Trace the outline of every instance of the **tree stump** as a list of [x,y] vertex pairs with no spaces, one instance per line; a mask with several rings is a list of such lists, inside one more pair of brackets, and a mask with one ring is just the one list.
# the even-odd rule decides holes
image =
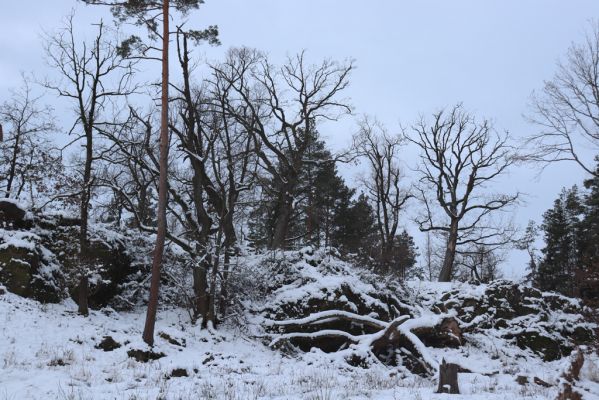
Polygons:
[[459,365],[452,363],[446,363],[444,359],[443,360],[439,367],[439,379],[437,393],[460,394],[458,383],[458,375]]

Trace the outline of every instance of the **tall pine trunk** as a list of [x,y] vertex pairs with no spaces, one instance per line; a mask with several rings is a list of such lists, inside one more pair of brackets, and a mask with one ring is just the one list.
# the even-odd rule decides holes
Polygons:
[[164,250],[166,231],[166,220],[168,164],[168,151],[169,147],[168,124],[168,95],[169,73],[168,65],[169,57],[169,0],[163,0],[163,25],[162,72],[161,124],[160,135],[160,154],[159,165],[160,169],[158,197],[157,228],[156,242],[153,256],[151,282],[149,299],[143,335],[143,339],[150,347],[154,342],[154,331],[158,302],[160,279],[160,273]]

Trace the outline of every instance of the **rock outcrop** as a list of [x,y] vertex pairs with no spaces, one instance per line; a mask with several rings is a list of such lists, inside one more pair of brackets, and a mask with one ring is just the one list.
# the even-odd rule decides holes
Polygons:
[[465,332],[478,332],[494,330],[495,334],[511,341],[522,349],[528,349],[547,361],[555,360],[569,355],[577,345],[592,343],[596,338],[593,326],[584,320],[585,307],[577,300],[554,293],[546,293],[530,287],[509,281],[496,281],[486,286],[482,286],[477,290],[455,289],[444,294],[431,308],[438,313],[454,313],[461,322]]
[[[77,280],[82,266],[78,254],[78,220],[60,215],[31,215],[16,203],[0,201],[0,284],[5,286],[7,291],[45,303],[59,302],[69,294],[75,296]],[[90,228],[90,253],[84,267],[91,272],[89,305],[93,308],[99,308],[109,305],[111,301],[119,292],[120,286],[132,272],[131,263],[124,237],[101,225],[95,225]]]

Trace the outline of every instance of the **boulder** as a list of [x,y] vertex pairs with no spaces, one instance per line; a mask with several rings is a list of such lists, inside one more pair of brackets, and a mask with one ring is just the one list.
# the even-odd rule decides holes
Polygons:
[[8,291],[24,297],[32,298],[43,303],[55,303],[60,301],[62,297],[62,292],[60,288],[62,277],[52,256],[42,245],[39,236],[19,231],[7,231],[0,228],[0,284],[4,285]]
[[[88,304],[90,308],[97,309],[111,305],[111,301],[119,294],[121,285],[132,272],[131,261],[127,253],[126,246],[123,239],[113,232],[106,229],[98,229],[91,225],[88,257],[83,261],[84,265],[91,273],[89,280],[89,291]],[[79,227],[69,223],[70,219],[60,218],[45,222],[50,234],[45,237],[45,242],[49,250],[56,255],[65,275],[69,277],[67,281],[67,290],[73,300],[78,301],[78,277],[82,262],[79,256]],[[66,220],[67,225],[60,225]]]
[[526,330],[518,333],[505,335],[506,340],[513,338],[518,346],[523,349],[529,349],[541,357],[545,361],[551,361],[556,360],[572,352],[572,347],[564,345],[560,340],[534,330]]
[[0,227],[8,229],[12,228],[13,229],[23,228],[29,226],[29,222],[26,219],[26,210],[13,200],[7,199],[0,199]]
[[124,238],[108,227],[97,225],[90,226],[90,244],[88,257],[82,262],[79,256],[79,233],[78,220],[63,216],[34,215],[30,220],[23,219],[27,213],[12,202],[0,201],[0,219],[7,226],[7,215],[11,215],[9,227],[0,227],[0,284],[5,286],[7,291],[43,302],[60,302],[68,292],[77,301],[77,287],[79,275],[82,267],[91,272],[90,279],[89,306],[96,309],[111,305],[111,301],[120,293],[121,286],[132,272],[131,260],[128,254]]
[[453,312],[459,320],[465,323],[463,328],[465,332],[483,332],[489,329],[497,330],[500,336],[513,342],[520,348],[530,350],[546,361],[552,361],[568,355],[576,345],[593,343],[596,339],[596,335],[592,328],[583,320],[584,306],[577,300],[554,293],[545,293],[533,288],[509,281],[500,280],[474,290],[461,288],[445,293],[431,306],[431,310],[439,314]]

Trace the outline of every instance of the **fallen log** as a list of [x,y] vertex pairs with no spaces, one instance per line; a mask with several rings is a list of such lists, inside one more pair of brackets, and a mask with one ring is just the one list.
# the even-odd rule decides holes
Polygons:
[[[418,328],[425,327],[421,332],[427,332],[428,338],[436,332],[444,334],[444,341],[448,335],[447,329],[434,327],[447,325],[448,318],[442,318],[437,321],[412,319],[407,315],[399,317],[390,322],[381,321],[367,316],[363,316],[340,310],[328,310],[297,319],[282,321],[265,320],[264,324],[271,330],[280,329],[283,333],[271,335],[270,347],[281,348],[288,344],[306,352],[315,347],[325,352],[334,352],[349,349],[364,351],[372,356],[372,360],[376,360],[387,365],[402,365],[414,373],[429,376],[433,376],[439,365],[428,352],[426,346],[412,330],[418,331]],[[335,326],[334,321],[343,321],[350,324],[364,325],[379,331],[375,333],[354,334],[340,329],[326,329],[314,330],[322,326]],[[355,354],[347,358],[355,360],[359,357]]]

